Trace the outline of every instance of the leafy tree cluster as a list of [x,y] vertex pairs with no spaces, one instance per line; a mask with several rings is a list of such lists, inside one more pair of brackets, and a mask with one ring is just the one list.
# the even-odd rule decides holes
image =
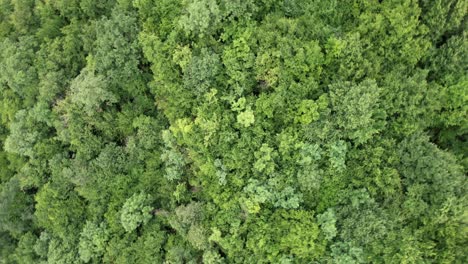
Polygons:
[[468,171],[468,27],[467,0],[179,0],[0,0],[0,264],[39,263],[69,264],[102,263],[467,263]]

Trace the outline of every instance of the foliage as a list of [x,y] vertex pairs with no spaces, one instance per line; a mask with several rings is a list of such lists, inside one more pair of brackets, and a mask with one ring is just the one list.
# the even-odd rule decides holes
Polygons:
[[151,216],[150,212],[152,208],[146,204],[151,196],[141,193],[139,194],[135,194],[131,197],[125,202],[122,208],[121,217],[121,221],[122,225],[127,232],[130,232],[134,230],[141,224],[145,224],[150,220]]
[[467,263],[467,225],[468,81],[467,0],[364,0],[348,1],[326,0],[52,0],[0,0],[0,263],[302,263]]
[[101,223],[99,226],[91,222],[87,222],[84,226],[82,231],[80,235],[79,249],[79,254],[81,259],[86,263],[92,259],[96,260],[105,253],[106,244],[109,235],[107,230],[105,224]]

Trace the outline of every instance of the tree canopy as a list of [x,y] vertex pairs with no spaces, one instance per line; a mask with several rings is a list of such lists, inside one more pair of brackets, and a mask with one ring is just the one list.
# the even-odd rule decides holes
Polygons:
[[468,181],[468,45],[468,0],[122,0],[0,0],[0,264],[44,263],[65,264],[102,263],[404,263],[468,263]]

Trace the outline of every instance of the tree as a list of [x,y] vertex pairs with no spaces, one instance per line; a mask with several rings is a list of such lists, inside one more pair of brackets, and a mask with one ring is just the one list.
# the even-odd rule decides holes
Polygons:
[[162,133],[162,137],[165,144],[166,148],[161,156],[161,160],[165,163],[166,167],[165,171],[166,171],[165,177],[169,180],[177,180],[181,179],[183,172],[183,168],[188,162],[186,161],[184,156],[179,149],[173,136],[170,131],[164,130]]
[[35,253],[33,247],[35,245],[37,237],[31,233],[29,232],[25,234],[19,239],[18,245],[15,251],[14,257],[18,263],[31,263],[38,262],[38,257]]
[[20,189],[19,181],[17,177],[12,177],[9,181],[2,183],[0,191],[0,232],[5,232],[16,239],[20,239],[21,235],[34,229],[34,205],[33,198]]
[[95,75],[91,70],[84,69],[73,81],[70,86],[70,99],[71,103],[76,105],[81,108],[89,115],[93,115],[100,110],[101,105],[105,102],[108,104],[117,103],[117,98],[112,93],[106,89],[106,83],[103,77]]
[[0,80],[3,88],[4,84],[15,93],[15,95],[19,97],[24,105],[30,107],[35,101],[35,97],[38,91],[34,88],[37,81],[37,71],[33,64],[35,51],[37,48],[38,43],[34,36],[21,36],[16,43],[9,39],[5,39],[0,43],[2,51],[0,57],[2,63],[0,67]]
[[38,225],[48,230],[60,239],[67,239],[72,234],[77,233],[77,229],[81,229],[84,213],[84,202],[71,187],[73,186],[64,179],[63,180],[50,182],[44,185],[35,197],[36,202],[35,213]]
[[87,263],[91,260],[98,262],[100,258],[105,252],[106,244],[109,238],[109,234],[106,228],[105,223],[101,223],[97,225],[92,222],[87,221],[80,235],[79,249],[78,249],[81,260]]
[[192,55],[184,70],[184,75],[183,80],[185,89],[193,91],[196,95],[201,96],[208,92],[211,88],[215,88],[217,85],[217,80],[220,73],[221,64],[219,55],[205,48],[203,48],[199,51],[199,55]]
[[354,141],[358,144],[364,143],[381,130],[384,123],[382,124],[385,113],[379,109],[379,95],[381,88],[378,87],[375,81],[367,80],[357,85],[353,85],[350,83],[339,83],[330,85],[330,101],[335,118],[334,122],[340,129],[344,130],[344,133],[349,139]]
[[11,133],[5,141],[5,150],[10,152],[24,156],[33,157],[34,153],[33,149],[35,144],[39,139],[40,135],[38,131],[32,130],[30,124],[28,124],[29,115],[26,110],[21,110],[16,113],[15,117],[15,121],[11,123],[10,129]]
[[216,1],[211,0],[207,1],[192,0],[187,2],[186,13],[180,18],[179,23],[180,27],[184,30],[186,34],[194,34],[192,35],[203,37],[207,32],[212,31],[216,24],[219,20],[220,11]]
[[122,208],[120,219],[121,219],[121,223],[124,228],[126,232],[131,232],[141,225],[147,223],[151,218],[151,208],[148,204],[149,202],[150,196],[143,193],[135,194],[127,200],[124,204]]
[[321,256],[323,249],[320,241],[317,241],[319,230],[318,226],[315,221],[313,215],[308,212],[299,210],[295,210],[287,211],[282,209],[277,211],[270,216],[275,221],[266,223],[259,219],[253,219],[249,226],[250,231],[246,242],[246,248],[252,254],[247,259],[258,259],[264,261],[279,261],[286,258],[291,257],[299,261],[311,261]]

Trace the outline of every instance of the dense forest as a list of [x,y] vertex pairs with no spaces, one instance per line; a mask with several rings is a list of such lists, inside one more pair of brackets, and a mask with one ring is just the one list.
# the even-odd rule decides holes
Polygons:
[[147,263],[328,263],[332,264],[375,263],[468,263],[468,157],[468,0],[60,0],[0,0],[0,264],[15,263],[110,263],[114,264]]

